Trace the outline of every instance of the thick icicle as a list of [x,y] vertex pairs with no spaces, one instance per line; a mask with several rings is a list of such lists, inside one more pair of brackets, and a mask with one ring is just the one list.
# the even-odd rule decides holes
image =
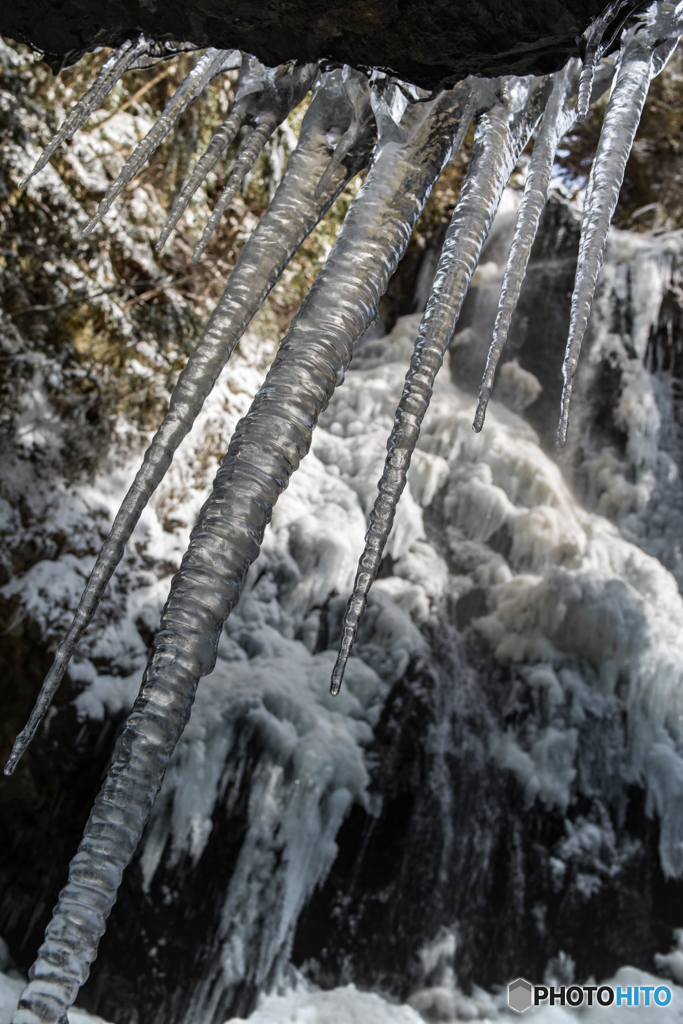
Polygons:
[[502,287],[491,346],[488,353],[486,367],[479,390],[479,398],[472,429],[479,432],[482,428],[498,362],[508,334],[511,318],[517,305],[521,288],[526,272],[531,249],[537,233],[541,215],[548,198],[550,179],[558,143],[574,121],[574,111],[569,107],[568,102],[575,78],[573,62],[554,76],[553,90],[543,117],[530,162],[524,194],[517,218],[516,226]]
[[249,566],[258,555],[262,538],[277,498],[309,448],[314,427],[350,361],[353,345],[376,315],[379,300],[407,245],[430,189],[449,156],[453,134],[462,107],[461,94],[453,89],[430,103],[411,106],[400,129],[395,126],[379,144],[366,181],[350,209],[330,256],[300,309],[247,416],[240,422],[191,537],[190,546],[174,579],[141,690],[119,740],[108,775],[96,802],[30,978],[13,1019],[14,1024],[53,1024],[65,1021],[67,1009],[87,975],[125,868],[133,855],[175,746],[189,716],[199,678],[212,670],[224,621],[238,599]]
[[115,182],[110,186],[99,206],[96,214],[83,231],[84,236],[88,236],[102,219],[114,201],[149,159],[184,112],[200,94],[204,88],[218,73],[234,65],[230,59],[237,51],[228,51],[209,48],[181,84],[150,131],[138,145],[131,156],[126,162]]
[[435,378],[454,332],[467,289],[504,189],[516,162],[540,117],[551,85],[535,79],[507,79],[504,98],[477,122],[472,155],[460,198],[447,233],[430,297],[423,317],[388,445],[388,452],[352,594],[347,607],[339,653],[332,675],[330,693],[339,694],[345,668],[366,603],[368,592],[377,574],[383,551],[393,523],[397,503],[404,488],[411,458],[430,399]]
[[[80,637],[91,621],[108,582],[120,560],[126,544],[145,506],[166,472],[176,450],[189,430],[236,344],[293,255],[348,181],[367,163],[375,139],[374,124],[362,110],[364,127],[355,147],[336,168],[327,192],[318,197],[316,186],[330,160],[328,135],[335,128],[345,129],[359,114],[348,98],[348,83],[343,83],[341,69],[324,75],[304,116],[299,141],[272,202],[243,249],[222,296],[175,387],[165,419],[144,456],[143,464],[122,504],[89,579],[73,621],[59,648],[28,722],[16,740],[4,774],[11,774],[39,725],[61,681]],[[365,112],[371,108],[368,81],[358,72],[350,73],[358,78],[358,90],[365,89]]]
[[286,65],[271,69],[264,66],[255,58],[244,54],[232,111],[227,119],[215,133],[207,149],[198,162],[190,178],[173,207],[156,248],[160,252],[197,189],[244,124],[257,129],[265,122],[270,123],[275,117],[277,124],[281,123],[292,109],[301,101],[312,84],[317,72],[317,65],[311,65],[298,68]]
[[[557,444],[560,449],[566,445],[570,402],[581,346],[586,329],[612,217],[615,210],[629,155],[632,147],[651,79],[664,65],[677,45],[677,35],[659,42],[672,26],[668,17],[661,19],[656,16],[661,8],[672,8],[669,4],[653,5],[653,22],[646,27],[630,31],[626,37],[615,82],[605,115],[599,143],[587,186],[575,285],[572,298],[569,333],[563,366],[564,381]],[[673,23],[678,32],[681,28]]]
[[[247,174],[252,168],[275,129],[302,100],[311,87],[318,73],[318,65],[308,64],[298,68],[284,65],[269,72],[261,64],[263,88],[262,96],[250,105],[257,109],[249,114],[248,122],[254,126],[254,131],[241,151],[227,183],[214,208],[192,257],[192,263],[198,263],[226,208],[232,200]],[[253,57],[254,64],[258,64]]]
[[116,50],[112,53],[101,69],[93,84],[79,101],[73,107],[60,127],[41,154],[31,172],[22,180],[20,187],[24,189],[32,177],[45,167],[53,153],[66,141],[70,141],[92,113],[97,108],[126,71],[150,48],[150,41],[141,34],[137,40],[127,40]]

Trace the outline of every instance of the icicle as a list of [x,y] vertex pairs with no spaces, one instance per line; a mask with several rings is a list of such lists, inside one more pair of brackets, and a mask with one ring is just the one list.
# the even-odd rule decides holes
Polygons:
[[492,342],[488,353],[486,367],[479,390],[479,399],[472,428],[478,433],[482,428],[498,362],[508,334],[511,318],[517,305],[521,287],[525,276],[531,249],[537,233],[541,215],[547,201],[550,181],[557,145],[574,120],[574,113],[568,105],[575,68],[570,65],[554,76],[553,88],[534,146],[522,202],[518,213],[514,237],[510,251],[497,312]]
[[117,745],[108,775],[96,802],[25,991],[13,1024],[52,1024],[63,1022],[93,959],[124,870],[133,855],[174,748],[188,718],[199,678],[212,670],[223,623],[239,596],[249,565],[255,560],[273,505],[310,447],[312,432],[350,360],[354,343],[376,314],[379,300],[405,249],[429,191],[449,156],[455,124],[462,110],[461,94],[452,89],[431,103],[417,104],[406,112],[405,125],[380,140],[372,166],[324,266],[299,311],[247,416],[240,422],[191,537],[190,546],[173,583],[140,692]]
[[330,689],[333,696],[339,693],[346,665],[365,606],[368,592],[377,574],[383,550],[392,527],[397,503],[404,488],[410,461],[429,402],[435,378],[455,329],[464,297],[504,189],[516,162],[541,115],[550,86],[533,79],[508,80],[505,99],[480,118],[476,128],[472,155],[460,198],[447,233],[430,297],[423,317],[388,445],[388,452],[352,594],[347,606],[339,654],[333,670]]
[[198,263],[226,208],[232,200],[247,174],[252,168],[276,127],[283,121],[290,111],[299,104],[310,88],[319,71],[317,65],[309,64],[300,68],[280,67],[268,76],[267,69],[263,68],[263,82],[264,88],[258,111],[250,117],[255,130],[242,149],[228,181],[214,208],[192,257],[192,264]]
[[156,247],[157,251],[161,250],[195,192],[243,125],[248,124],[257,129],[265,122],[275,122],[265,141],[273,131],[301,101],[312,85],[317,72],[317,65],[308,65],[299,68],[283,65],[274,69],[266,68],[254,57],[244,55],[233,108],[228,118],[215,134],[173,207]]
[[193,196],[225,150],[233,140],[242,126],[245,111],[240,107],[235,107],[228,117],[214,134],[206,150],[196,165],[190,178],[182,190],[172,209],[165,226],[155,247],[156,251],[161,252],[169,237]]
[[[374,140],[374,125],[364,116],[365,130],[353,153],[336,169],[326,195],[315,197],[316,186],[330,159],[327,137],[331,127],[353,121],[358,112],[350,105],[340,69],[323,76],[303,120],[298,146],[290,159],[282,181],[272,201],[240,255],[224,293],[174,389],[166,417],[145,454],[143,464],[123,502],[91,574],[70,629],[60,645],[27,724],[17,738],[4,772],[11,774],[38,727],[62,679],[78,641],[89,624],[140,515],[170,465],[175,452],[190,428],[240,337],[300,245],[351,178],[367,163]],[[369,91],[365,77],[355,72],[365,86],[366,110],[370,108]]]
[[110,186],[99,206],[97,213],[83,231],[83,236],[87,237],[102,219],[114,201],[149,159],[184,112],[199,95],[207,84],[222,71],[234,52],[209,48],[181,84],[152,128],[136,148],[131,156],[126,162],[115,182]]
[[30,179],[45,167],[53,153],[66,141],[70,141],[92,113],[101,103],[122,76],[150,47],[150,41],[141,34],[137,40],[128,40],[112,53],[101,69],[93,85],[73,107],[56,133],[41,154],[32,170],[21,182],[20,187],[25,189]]
[[603,38],[606,30],[622,8],[628,4],[630,0],[613,0],[606,9],[592,24],[587,31],[586,49],[580,77],[575,119],[580,122],[587,118],[590,107],[596,70],[597,66],[601,59],[605,49]]
[[[563,388],[560,419],[557,435],[557,446],[562,448],[566,445],[570,401],[582,342],[586,329],[612,217],[616,206],[626,167],[652,76],[659,71],[678,44],[676,36],[656,45],[664,34],[662,22],[657,17],[649,28],[631,31],[626,38],[615,82],[605,115],[597,152],[592,166],[587,188],[575,284],[572,300],[569,333],[563,365]],[[670,6],[661,3],[657,8]]]
[[367,129],[367,124],[373,114],[368,102],[369,94],[369,86],[366,78],[359,76],[346,66],[343,70],[343,79],[348,99],[354,112],[351,123],[338,142],[328,166],[321,179],[316,190],[316,197],[325,193],[335,173],[337,168],[358,143],[358,141]]
[[216,203],[198,244],[190,260],[194,265],[199,262],[208,243],[216,229],[226,208],[232,200],[247,174],[253,167],[261,152],[277,126],[277,121],[274,116],[264,118],[263,122],[256,128],[243,148],[228,181],[225,186],[221,195]]
[[472,120],[480,95],[480,91],[475,80],[468,80],[471,90],[469,99],[453,143],[450,162],[454,164],[463,146],[464,140]]

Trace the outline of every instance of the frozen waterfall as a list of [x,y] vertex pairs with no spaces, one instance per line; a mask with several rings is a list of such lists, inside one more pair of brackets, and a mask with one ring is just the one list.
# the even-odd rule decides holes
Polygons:
[[[113,205],[209,82],[240,65],[233,107],[198,160],[168,215],[157,249],[162,249],[205,178],[241,130],[249,130],[192,258],[195,263],[275,130],[311,91],[298,142],[270,205],[242,250],[221,298],[172,393],[169,410],[125,496],[26,727],[18,736],[4,772],[10,776],[40,724],[154,491],[173,470],[173,455],[212,402],[220,373],[296,251],[353,177],[366,173],[326,261],[293,321],[253,402],[237,424],[166,600],[147,666],[13,1024],[62,1024],[90,970],[126,869],[142,842],[137,868],[148,892],[166,855],[199,863],[210,841],[211,816],[224,794],[223,765],[251,786],[242,842],[225,890],[208,972],[186,997],[187,1020],[212,1020],[244,985],[247,1001],[286,976],[302,912],[327,882],[352,805],[381,818],[369,753],[388,703],[410,670],[444,717],[427,728],[430,772],[450,780],[449,750],[455,701],[427,635],[455,636],[446,608],[514,679],[513,691],[528,710],[518,719],[496,706],[490,688],[476,696],[474,664],[453,639],[450,668],[470,679],[472,712],[484,726],[486,750],[468,725],[460,738],[485,777],[494,765],[516,781],[522,807],[537,800],[562,818],[574,794],[593,804],[556,843],[557,864],[598,862],[606,845],[614,865],[630,855],[605,823],[631,783],[644,787],[647,815],[662,821],[658,852],[667,878],[683,872],[680,646],[683,606],[671,569],[678,571],[674,544],[656,552],[635,512],[625,524],[581,507],[529,424],[496,402],[494,379],[548,198],[555,151],[567,130],[608,87],[611,91],[586,194],[566,353],[558,446],[568,444],[569,403],[621,183],[651,79],[665,66],[683,29],[683,6],[659,0],[612,31],[623,6],[615,2],[587,34],[584,59],[542,79],[469,80],[431,95],[383,74],[305,65],[267,69],[249,55],[209,48],[198,60],[112,182],[84,236],[105,225]],[[457,382],[459,318],[510,175],[535,130],[536,138],[504,275],[478,402],[438,372],[451,343]],[[475,123],[470,165],[444,242],[424,314],[404,318],[386,338],[372,339],[370,328],[434,184]],[[635,486],[668,509],[674,487],[649,426],[657,399],[633,368],[623,369],[642,419],[627,425]],[[44,170],[59,146],[70,141],[126,70],[163,57],[142,37],[115,50],[23,182]],[[468,857],[445,798],[437,878],[450,893]],[[80,699],[83,716],[121,699],[94,678]],[[585,472],[608,505],[619,472],[586,463]],[[509,390],[542,387],[511,360],[497,371]],[[334,668],[323,632],[321,608],[343,640]],[[369,512],[369,529],[345,618],[342,605]],[[579,751],[603,729],[606,746],[578,770]],[[601,886],[607,869],[582,865],[585,887]],[[603,806],[595,796],[612,769],[619,781]],[[394,566],[387,578],[379,574],[384,555]],[[653,327],[643,306],[641,332]],[[304,494],[317,513],[302,512]]]

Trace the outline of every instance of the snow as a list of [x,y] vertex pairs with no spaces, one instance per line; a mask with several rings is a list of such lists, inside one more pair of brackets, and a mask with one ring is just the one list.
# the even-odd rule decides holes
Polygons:
[[[468,997],[448,980],[445,984],[414,994],[406,1005],[392,1002],[375,993],[360,991],[352,984],[326,991],[317,990],[301,983],[289,991],[264,997],[257,1008],[246,1020],[251,1024],[417,1024],[436,1019],[445,1024],[466,1021],[494,1022],[521,1018],[505,1006],[505,993],[499,992],[492,995],[476,987]],[[683,1019],[683,987],[635,968],[624,967],[602,984],[623,987],[668,984],[672,991],[671,1003],[666,1007],[642,1006],[633,1011],[642,1024],[679,1024]],[[613,1004],[609,1007],[596,1006],[577,1009],[547,1005],[528,1009],[522,1019],[541,1024],[568,1024],[579,1021],[583,1024],[622,1024],[626,1010]],[[0,1024],[8,1024],[25,981],[16,972],[0,973]],[[101,1018],[74,1007],[69,1010],[69,1024],[101,1024]],[[230,1018],[225,1024],[240,1024],[245,1018]],[[660,957],[662,961],[670,962],[670,958]]]

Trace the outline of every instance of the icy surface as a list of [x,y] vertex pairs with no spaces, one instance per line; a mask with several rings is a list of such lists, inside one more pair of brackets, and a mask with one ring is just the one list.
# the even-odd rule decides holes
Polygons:
[[[465,995],[449,977],[441,986],[413,994],[408,1004],[393,1004],[377,994],[358,991],[353,984],[328,991],[308,991],[304,988],[281,995],[273,995],[264,999],[260,1007],[247,1018],[250,1024],[375,1024],[417,1024],[435,1019],[446,1024],[454,1024],[458,1021],[509,1021],[517,1017],[506,1007],[506,993],[491,994],[476,988],[472,995]],[[593,1006],[577,1010],[567,1007],[545,1005],[525,1011],[525,1018],[540,1024],[569,1024],[578,1020],[585,1024],[620,1024],[624,1019],[625,1008]],[[683,989],[672,984],[672,1002],[666,1007],[640,1007],[631,1011],[646,1024],[678,1024],[683,1018]],[[631,967],[623,967],[611,978],[600,983],[616,986],[648,985],[656,987],[662,984],[662,978]],[[239,1018],[233,1018],[226,1024],[238,1024]]]

